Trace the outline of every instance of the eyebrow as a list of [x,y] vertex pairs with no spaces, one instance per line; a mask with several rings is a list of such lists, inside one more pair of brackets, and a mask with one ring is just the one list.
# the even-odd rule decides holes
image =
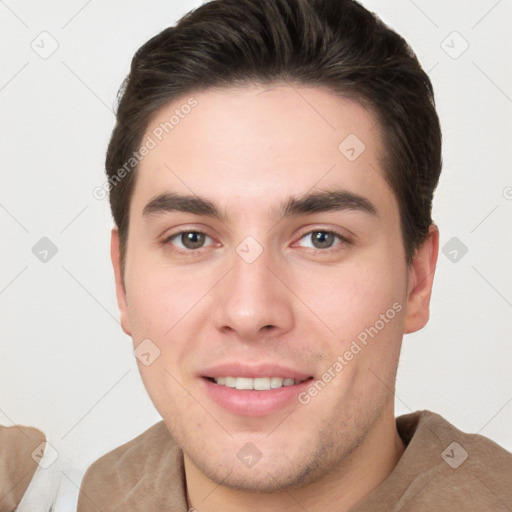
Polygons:
[[[339,211],[357,211],[378,217],[378,210],[370,200],[358,194],[345,190],[327,190],[319,192],[310,193],[297,197],[291,197],[277,208],[273,208],[271,213],[277,217],[289,217]],[[228,221],[229,215],[208,199],[193,195],[185,195],[173,192],[167,192],[154,197],[145,205],[142,216],[147,217],[177,211],[215,218],[223,222]]]

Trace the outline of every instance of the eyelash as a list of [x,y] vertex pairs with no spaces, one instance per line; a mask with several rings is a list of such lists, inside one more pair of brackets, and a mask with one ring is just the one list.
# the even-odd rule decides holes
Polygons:
[[[316,233],[332,234],[340,240],[340,243],[331,247],[324,249],[315,249],[309,248],[315,255],[319,253],[328,254],[339,251],[339,246],[351,244],[351,241],[345,236],[335,230],[327,229],[314,229],[302,234],[299,239],[300,240],[306,236]],[[171,241],[173,239],[185,233],[190,233],[203,234],[212,239],[214,239],[206,233],[195,230],[189,230],[185,229],[172,234],[167,237],[162,241],[162,245],[168,245]],[[173,250],[179,254],[184,255],[195,255],[200,256],[206,247],[202,247],[197,249],[189,249],[185,250],[174,247]]]

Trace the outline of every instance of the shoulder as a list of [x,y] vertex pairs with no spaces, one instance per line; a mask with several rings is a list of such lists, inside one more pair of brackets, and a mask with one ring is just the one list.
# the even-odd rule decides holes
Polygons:
[[[496,443],[483,435],[472,433],[467,433],[460,430],[440,415],[427,410],[417,411],[417,412],[398,417],[396,421],[398,430],[407,445],[413,439],[422,444],[434,440],[442,446],[446,445],[448,452],[441,454],[443,459],[450,455],[452,450],[456,453],[460,446],[463,450],[459,450],[460,458],[465,458],[465,451],[468,456],[472,455],[480,463],[484,465],[488,462],[491,467],[496,467],[493,461],[489,461],[488,456],[490,455],[509,464],[512,460],[512,454]],[[483,461],[479,459],[486,454]]]
[[424,510],[430,510],[427,505],[434,499],[436,504],[441,503],[457,505],[464,504],[466,510],[509,510],[512,505],[512,498],[510,484],[512,480],[512,454],[493,441],[479,434],[465,433],[454,426],[441,416],[429,411],[420,411],[397,418],[397,429],[407,446],[404,459],[408,459],[408,470],[421,465],[421,485],[425,485],[424,490],[415,489],[414,501],[422,505]]
[[[130,497],[149,495],[157,495],[156,488],[160,485],[164,486],[170,483],[179,487],[183,485],[183,455],[181,450],[170,434],[164,422],[162,420],[132,440],[104,455],[88,468],[82,480],[78,504],[78,512],[84,512],[102,510],[109,511],[122,504],[128,506]],[[164,474],[166,482],[162,481]]]
[[87,473],[91,474],[99,470],[112,468],[115,465],[120,471],[120,476],[127,474],[133,475],[133,470],[128,471],[126,465],[132,462],[140,461],[140,455],[144,453],[144,458],[152,461],[158,461],[161,457],[162,449],[168,449],[174,446],[174,442],[164,422],[160,421],[133,439],[109,452],[93,463]]

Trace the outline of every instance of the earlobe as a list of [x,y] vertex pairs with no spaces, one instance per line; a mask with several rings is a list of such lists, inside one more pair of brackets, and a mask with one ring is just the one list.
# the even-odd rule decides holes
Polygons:
[[425,326],[429,318],[429,308],[433,282],[437,261],[439,245],[439,232],[437,226],[431,224],[428,235],[422,246],[416,250],[416,252],[409,268],[409,282],[404,327],[404,334],[411,333],[419,330]]
[[120,317],[122,329],[126,334],[131,336],[131,330],[127,304],[126,291],[121,266],[120,239],[117,227],[113,227],[111,234],[111,259],[114,271],[116,291],[117,301],[120,313]]

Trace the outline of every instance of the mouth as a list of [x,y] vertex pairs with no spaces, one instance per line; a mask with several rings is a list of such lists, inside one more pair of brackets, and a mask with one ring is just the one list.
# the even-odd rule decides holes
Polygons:
[[314,377],[306,373],[272,364],[263,364],[256,366],[247,366],[239,364],[225,364],[205,371],[199,380],[202,384],[201,389],[205,397],[210,400],[224,412],[239,417],[262,417],[275,414],[281,414],[303,406],[299,399],[300,394],[306,391]]
[[219,376],[217,377],[203,377],[207,380],[217,385],[242,391],[268,391],[285,387],[295,386],[312,379],[312,376],[304,378],[295,379],[287,377],[280,377],[276,376],[268,377],[267,376],[251,378],[252,377]]

